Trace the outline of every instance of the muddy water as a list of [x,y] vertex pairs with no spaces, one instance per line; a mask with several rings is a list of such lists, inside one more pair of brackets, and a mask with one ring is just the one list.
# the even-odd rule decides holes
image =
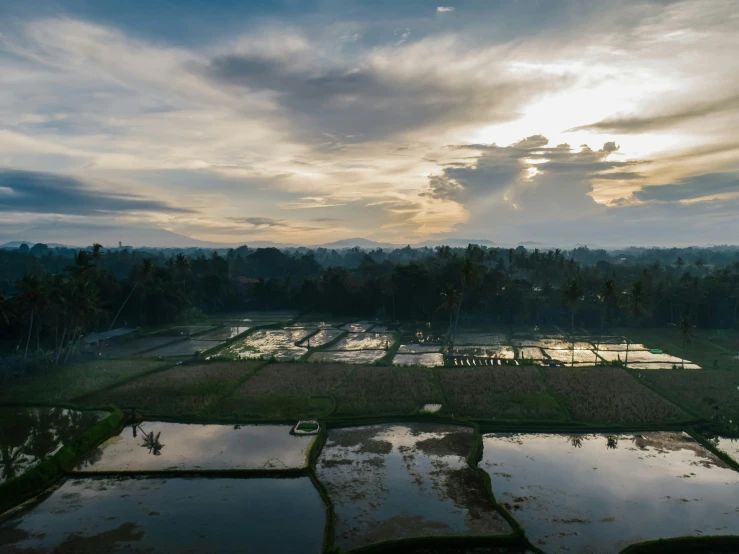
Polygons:
[[385,349],[389,348],[394,344],[395,340],[392,333],[377,333],[370,332],[366,333],[349,333],[330,348],[333,350],[351,350],[374,349]]
[[506,504],[525,530],[532,543],[548,553],[567,553],[618,552],[628,545],[653,539],[690,535],[722,535],[739,533],[739,475],[689,437],[680,433],[646,433],[642,435],[615,435],[610,440],[604,435],[573,436],[536,434],[505,435],[495,434],[485,435],[483,459],[480,464],[491,475],[493,491],[499,502]]
[[468,467],[465,460],[474,440],[472,429],[458,426],[427,424],[381,425],[331,430],[317,466],[318,477],[329,489],[336,511],[336,543],[346,550],[381,541],[411,537],[439,535],[483,535],[507,534],[511,532],[509,525],[494,509],[478,473]]
[[230,345],[224,352],[233,354],[244,359],[274,358],[279,361],[295,360],[307,352],[307,348],[298,347],[294,344],[301,341],[314,331],[302,329],[285,329],[283,330],[261,330]]
[[321,330],[305,339],[299,343],[301,347],[311,347],[313,348],[321,346],[335,339],[345,331],[334,329],[321,329]]
[[20,475],[40,462],[56,453],[64,444],[68,444],[95,425],[100,420],[108,416],[108,412],[96,411],[79,411],[56,408],[40,408],[0,407],[0,483],[4,482]]
[[237,552],[318,553],[321,549],[326,514],[319,495],[308,477],[293,479],[172,478],[102,478],[70,479],[39,504],[0,525],[0,552],[145,552],[150,553],[185,552]]
[[367,364],[375,362],[385,356],[387,352],[383,350],[355,350],[351,351],[324,351],[312,353],[308,360],[310,362],[327,362],[348,363]]
[[[286,425],[209,425],[154,422],[145,422],[136,428],[136,437],[131,426],[124,428],[120,435],[112,438],[95,450],[90,457],[75,469],[83,471],[119,471],[176,470],[267,469],[301,468],[307,466],[307,455],[315,437],[290,435],[291,427]],[[163,445],[156,455],[145,446],[144,434],[153,432],[159,435],[159,442]]]

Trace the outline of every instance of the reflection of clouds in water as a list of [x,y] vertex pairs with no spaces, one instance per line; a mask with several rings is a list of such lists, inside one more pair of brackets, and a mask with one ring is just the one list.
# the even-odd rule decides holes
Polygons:
[[[739,522],[732,516],[739,491],[739,475],[688,436],[680,433],[646,433],[642,435],[612,435],[618,440],[617,448],[608,448],[608,437],[599,434],[571,437],[556,435],[485,435],[482,466],[491,475],[493,491],[501,501],[515,504],[514,514],[534,540],[542,539],[551,548],[586,552],[588,546],[597,543],[616,551],[630,543],[654,538],[685,535],[684,529],[708,532],[720,527],[723,533],[737,533]],[[582,520],[576,527],[577,535],[560,535],[562,520]],[[557,514],[558,523],[552,520],[552,514]]]
[[[300,437],[289,434],[290,426],[282,425],[246,425],[235,428],[231,425],[209,425],[156,422],[143,422],[137,437],[133,437],[130,429],[124,429],[121,435],[108,441],[98,449],[101,453],[99,462],[90,464],[91,471],[131,471],[149,469],[185,469],[274,468],[305,467],[307,450],[314,440],[313,436]],[[158,457],[149,456],[145,448],[141,448],[143,441],[141,430],[145,433],[161,433],[161,441],[167,445]]]

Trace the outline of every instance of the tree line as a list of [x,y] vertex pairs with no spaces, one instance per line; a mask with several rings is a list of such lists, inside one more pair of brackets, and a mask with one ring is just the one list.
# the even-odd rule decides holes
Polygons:
[[515,325],[553,325],[588,328],[680,325],[683,320],[702,328],[736,328],[739,293],[739,258],[736,251],[721,250],[720,263],[709,263],[715,250],[690,249],[692,262],[680,255],[665,264],[663,249],[650,259],[641,250],[637,261],[608,253],[594,259],[591,251],[486,248],[471,244],[466,248],[404,248],[391,251],[350,249],[328,253],[305,249],[281,250],[274,248],[251,249],[246,247],[224,251],[180,251],[124,248],[104,249],[98,244],[82,250],[38,246],[0,251],[0,272],[5,272],[0,300],[0,330],[3,350],[25,360],[45,359],[52,366],[66,361],[86,334],[122,326],[147,326],[196,321],[213,312],[286,309],[343,316],[377,316],[394,320],[437,320],[456,329],[461,321]]

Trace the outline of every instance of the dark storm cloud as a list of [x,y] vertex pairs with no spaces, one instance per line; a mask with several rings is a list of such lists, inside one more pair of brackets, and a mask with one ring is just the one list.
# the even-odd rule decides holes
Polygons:
[[148,199],[140,195],[118,192],[114,193],[91,189],[82,181],[76,178],[59,174],[5,169],[0,169],[0,211],[10,212],[56,214],[71,215],[97,215],[109,213],[138,212],[191,213],[191,210],[175,207],[160,201]]
[[697,103],[666,114],[641,117],[612,117],[599,122],[570,129],[569,131],[583,131],[608,132],[630,134],[665,129],[694,119],[739,109],[739,95],[710,102]]
[[203,71],[207,77],[221,84],[246,88],[255,91],[271,91],[290,116],[291,123],[313,137],[329,135],[336,142],[356,142],[387,138],[395,133],[444,124],[463,124],[485,118],[489,121],[506,121],[516,118],[515,107],[534,96],[568,81],[569,77],[504,77],[494,82],[466,82],[450,78],[442,79],[432,71],[400,76],[387,73],[368,64],[345,64],[337,68],[320,68],[306,69],[304,61],[296,59],[277,59],[252,55],[227,55],[214,58]]
[[682,200],[689,200],[708,197],[721,194],[732,193],[739,193],[739,173],[715,173],[697,176],[677,183],[664,185],[647,186],[633,193],[634,197],[643,202],[678,202]]

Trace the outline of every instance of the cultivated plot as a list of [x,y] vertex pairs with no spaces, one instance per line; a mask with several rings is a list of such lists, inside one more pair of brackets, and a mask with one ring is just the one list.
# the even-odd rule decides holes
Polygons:
[[592,350],[579,349],[571,350],[564,350],[544,349],[544,353],[550,358],[555,361],[565,363],[571,363],[574,359],[574,362],[595,364],[600,361]]
[[170,357],[189,356],[215,348],[222,344],[225,341],[214,340],[184,339],[147,352],[141,355],[147,357]]
[[443,395],[447,402],[446,409],[456,415],[486,419],[562,419],[564,416],[557,402],[547,391],[540,379],[539,371],[536,367],[498,366],[494,367],[442,369],[438,370]]
[[206,411],[211,404],[230,392],[241,380],[249,376],[262,363],[254,362],[205,362],[200,364],[191,364],[177,366],[160,372],[153,373],[111,389],[102,390],[92,394],[87,400],[91,404],[114,404],[124,409],[135,408],[146,414],[169,415],[177,415],[181,413],[193,413]]
[[454,346],[454,355],[486,357],[495,357],[501,359],[515,359],[515,353],[512,346],[502,345],[484,347],[478,346]]
[[0,407],[0,484],[22,474],[42,461],[52,456],[65,445],[70,443],[110,414],[102,411],[78,411],[59,408],[43,407]]
[[170,336],[162,336],[156,335],[136,338],[116,344],[104,347],[102,353],[104,356],[114,358],[122,358],[136,355],[180,340],[176,337]]
[[397,351],[400,354],[413,354],[434,353],[438,353],[441,349],[441,345],[435,344],[423,344],[411,343],[409,344],[401,344]]
[[739,438],[733,437],[727,437],[717,436],[712,439],[714,446],[732,458],[735,462],[739,463]]
[[300,553],[313,554],[321,550],[325,521],[325,510],[319,495],[308,477],[288,479],[151,477],[107,478],[96,477],[80,479],[71,478],[49,496],[31,508],[15,515],[3,524],[3,548],[13,552],[209,552],[242,553],[246,545],[255,552]]
[[[315,437],[290,435],[291,427],[286,425],[205,425],[148,421],[132,426],[128,426],[118,435],[108,440],[94,451],[76,470],[81,471],[128,472],[163,470],[169,471],[243,469],[277,469],[300,468],[307,466],[307,455]],[[157,443],[150,441],[153,436]]]
[[203,340],[223,340],[221,341],[229,340],[247,331],[251,327],[247,326],[238,325],[234,326],[226,326],[209,331],[198,336],[197,338]]
[[499,502],[504,503],[522,525],[532,542],[547,552],[589,554],[593,552],[618,553],[628,545],[664,537],[692,535],[726,535],[739,533],[739,520],[736,516],[739,475],[688,436],[680,433],[646,433],[642,435],[587,435],[495,434],[485,435],[483,458],[480,464],[491,476],[493,490]]
[[184,326],[177,326],[164,329],[153,333],[154,336],[162,336],[185,337],[192,336],[213,329],[214,325],[188,325]]
[[455,345],[461,345],[490,346],[501,345],[507,342],[506,335],[502,333],[459,333],[454,336],[454,341]]
[[357,322],[351,323],[346,324],[341,327],[344,330],[354,333],[358,333],[365,332],[371,329],[375,324],[374,322],[364,321]]
[[473,429],[451,425],[412,424],[408,425],[382,425],[331,430],[317,465],[318,478],[327,486],[336,510],[336,543],[345,550],[388,540],[416,537],[446,535],[497,535],[511,533],[511,528],[495,509],[478,473],[467,466],[465,459],[474,441]]
[[540,360],[545,358],[542,349],[536,346],[523,346],[518,348],[519,358],[524,359]]
[[572,417],[578,421],[608,423],[651,423],[684,421],[690,419],[683,411],[638,382],[623,369],[607,367],[565,367],[543,369],[546,381],[552,391],[563,401]]
[[273,358],[279,361],[295,360],[308,352],[307,348],[299,347],[295,345],[314,331],[303,329],[285,329],[281,330],[259,330],[241,340],[236,341],[217,354],[220,356],[247,359],[266,359]]

